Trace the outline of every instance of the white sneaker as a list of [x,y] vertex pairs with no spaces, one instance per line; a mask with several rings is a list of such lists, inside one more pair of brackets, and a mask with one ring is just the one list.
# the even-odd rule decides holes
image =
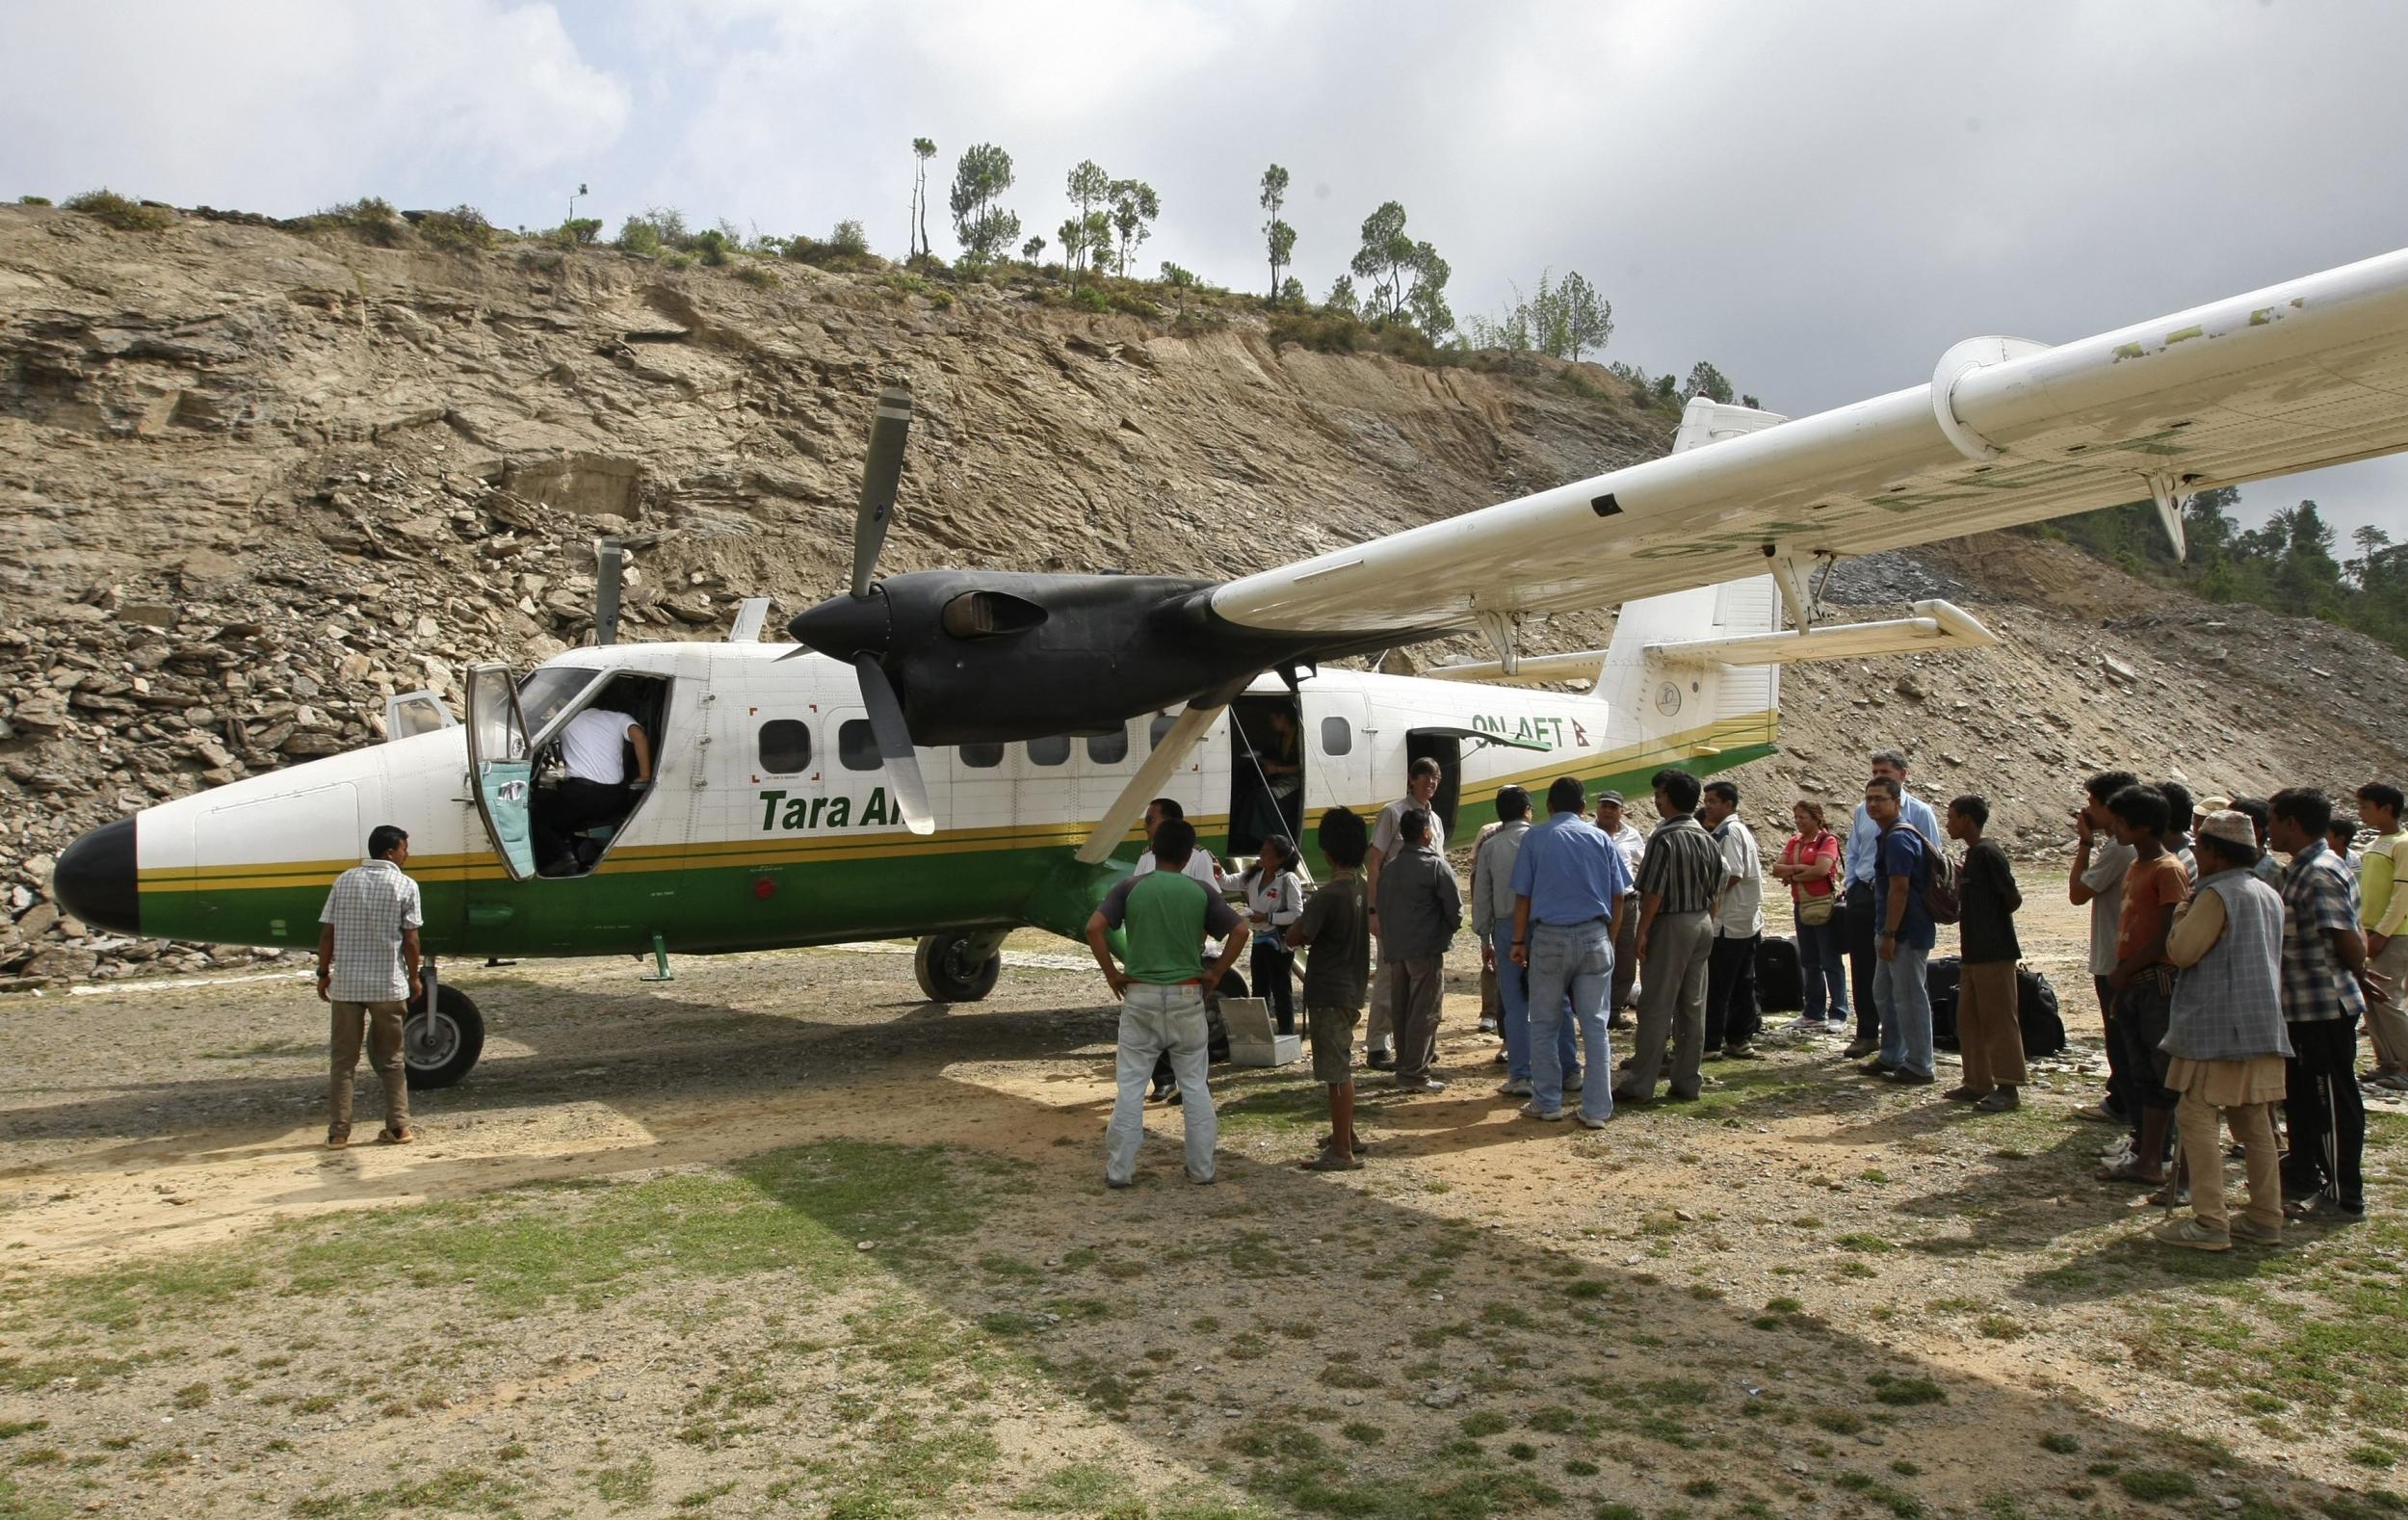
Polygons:
[[1500,1095],[1529,1097],[1531,1093],[1532,1089],[1528,1079],[1511,1079],[1500,1085],[1496,1090]]
[[2103,1148],[2100,1154],[2101,1161],[2110,1166],[2120,1166],[2134,1160],[2137,1151],[2129,1136],[2120,1136],[2114,1143]]
[[1822,1034],[1826,1028],[1826,1020],[1801,1015],[1787,1026],[1784,1032],[1791,1035]]
[[1852,1025],[1852,1015],[1832,1018],[1827,1021],[1826,1032],[1834,1036],[1848,1034]]
[[1524,1104],[1519,1111],[1523,1115],[1549,1122],[1562,1121],[1567,1115],[1564,1109],[1557,1107],[1550,1110],[1542,1109],[1534,1102]]

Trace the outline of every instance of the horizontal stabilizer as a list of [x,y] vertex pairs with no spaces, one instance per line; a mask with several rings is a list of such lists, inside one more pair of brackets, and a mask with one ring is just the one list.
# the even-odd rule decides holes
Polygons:
[[[1940,652],[1994,645],[2001,641],[1975,617],[1945,600],[1926,600],[1914,603],[1914,617],[1820,627],[1809,632],[1785,631],[1732,637],[1654,642],[1643,646],[1649,664],[1668,667],[1713,665],[1742,666],[1782,665],[1889,654]],[[1524,660],[1524,669],[1538,662]]]
[[1505,685],[1538,685],[1558,682],[1590,682],[1597,675],[1606,651],[1592,650],[1569,653],[1520,657],[1515,672],[1507,675],[1501,661],[1488,661],[1434,667],[1419,672],[1424,678]]

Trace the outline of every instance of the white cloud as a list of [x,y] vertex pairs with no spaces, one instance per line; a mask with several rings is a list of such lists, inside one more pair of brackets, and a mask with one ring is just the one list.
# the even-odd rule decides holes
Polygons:
[[[296,0],[241,5],[14,5],[0,14],[0,57],[7,57],[12,85],[0,99],[0,190],[65,195],[105,182],[126,194],[291,215],[365,193],[418,204],[474,199],[479,184],[510,186],[602,152],[620,135],[630,111],[627,87],[583,59],[553,6],[484,0],[426,0],[414,5],[324,5]],[[488,207],[498,220],[516,220],[509,208]]]

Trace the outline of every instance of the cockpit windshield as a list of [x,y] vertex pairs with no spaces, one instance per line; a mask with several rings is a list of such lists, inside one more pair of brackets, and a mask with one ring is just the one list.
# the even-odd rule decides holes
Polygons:
[[527,675],[518,688],[518,701],[530,736],[539,736],[561,713],[605,672],[593,668],[569,666],[539,668]]

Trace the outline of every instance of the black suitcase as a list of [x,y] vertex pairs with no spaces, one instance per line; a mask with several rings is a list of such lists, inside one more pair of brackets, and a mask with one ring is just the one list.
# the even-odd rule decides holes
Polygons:
[[1956,1049],[1960,1046],[1958,1032],[1958,1008],[1961,980],[1961,961],[1956,956],[1931,959],[1926,966],[1926,990],[1931,1007],[1934,1044],[1940,1048]]
[[1798,1012],[1804,1009],[1803,984],[1799,954],[1793,939],[1767,935],[1759,940],[1756,957],[1756,995],[1762,1012]]
[[2064,1050],[2068,1043],[2056,993],[2044,974],[2020,965],[2017,972],[2018,1017],[2024,1053],[2028,1058],[2055,1055]]

